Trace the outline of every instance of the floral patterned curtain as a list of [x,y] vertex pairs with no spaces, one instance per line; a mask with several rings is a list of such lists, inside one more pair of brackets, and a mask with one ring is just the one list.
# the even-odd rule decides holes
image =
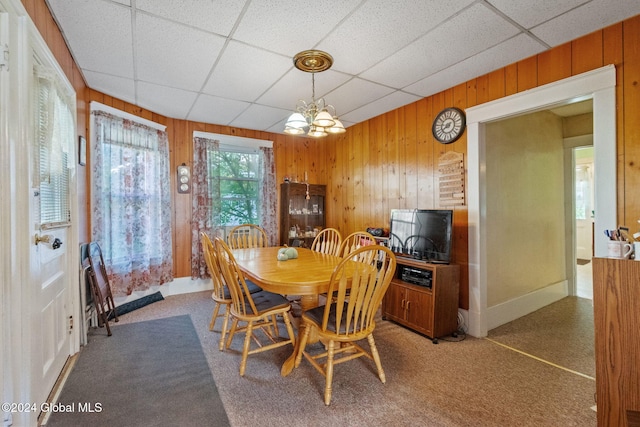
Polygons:
[[277,204],[277,197],[276,174],[273,149],[269,147],[260,147],[264,163],[263,166],[264,175],[262,181],[262,187],[261,192],[262,196],[261,205],[261,225],[265,230],[269,238],[269,245],[272,246],[278,245],[278,241]]
[[194,157],[192,179],[192,214],[191,227],[192,237],[191,278],[195,279],[209,277],[208,271],[204,257],[200,233],[204,232],[212,238],[216,235],[220,221],[220,191],[219,178],[209,173],[211,160],[214,152],[219,151],[219,141],[200,137],[194,137]]
[[173,267],[171,221],[171,203],[168,138],[166,132],[101,111],[93,111],[94,129],[91,152],[91,217],[92,239],[100,245],[107,265],[109,278],[113,294],[117,296],[128,295],[135,291],[146,290],[152,285],[160,285],[173,280]]

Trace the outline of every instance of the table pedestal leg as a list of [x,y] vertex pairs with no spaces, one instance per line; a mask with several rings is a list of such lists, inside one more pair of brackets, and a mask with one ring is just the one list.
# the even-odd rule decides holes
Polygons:
[[[304,325],[301,319],[300,322],[296,339],[293,353],[284,363],[281,369],[281,375],[286,376],[290,374],[294,367],[296,356],[300,350],[299,345],[300,338],[304,330]],[[318,306],[318,295],[303,295],[301,298],[301,308],[303,315],[305,311]],[[308,340],[309,343],[314,343],[318,341],[318,337],[316,333],[311,335]]]

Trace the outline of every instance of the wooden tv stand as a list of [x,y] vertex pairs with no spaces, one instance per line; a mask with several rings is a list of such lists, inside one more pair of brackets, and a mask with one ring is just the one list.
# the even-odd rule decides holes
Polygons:
[[[446,336],[456,332],[458,325],[458,318],[460,269],[458,265],[444,264],[432,264],[421,261],[398,256],[395,275],[385,295],[382,305],[382,319],[391,320],[429,337],[437,344],[439,337]],[[426,272],[426,276],[431,275],[431,287],[411,283],[401,279],[405,268],[412,269],[414,273]]]

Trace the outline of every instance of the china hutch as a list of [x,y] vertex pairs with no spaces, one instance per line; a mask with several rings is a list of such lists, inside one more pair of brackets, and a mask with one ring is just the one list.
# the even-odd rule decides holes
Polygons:
[[325,227],[325,205],[326,185],[286,182],[281,184],[281,212],[280,245],[310,247],[317,233]]

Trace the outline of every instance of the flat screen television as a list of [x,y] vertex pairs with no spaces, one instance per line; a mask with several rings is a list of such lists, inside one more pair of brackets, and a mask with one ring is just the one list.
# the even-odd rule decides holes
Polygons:
[[405,256],[431,263],[449,263],[451,258],[453,210],[403,209],[392,209],[390,219],[390,228],[388,246],[397,256]]

